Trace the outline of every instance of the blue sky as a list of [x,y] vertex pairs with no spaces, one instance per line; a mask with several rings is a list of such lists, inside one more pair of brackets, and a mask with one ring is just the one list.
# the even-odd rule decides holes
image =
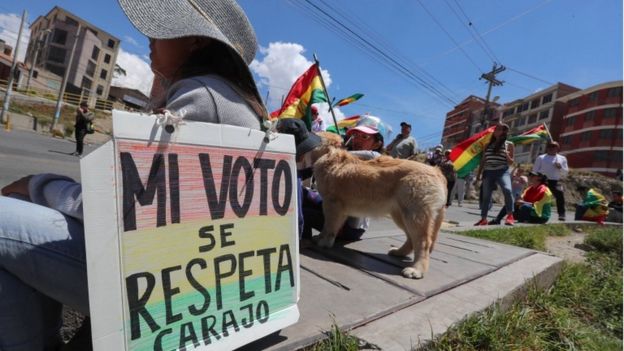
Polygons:
[[[499,102],[507,102],[529,95],[559,81],[582,89],[603,82],[622,79],[622,0],[525,0],[521,1],[467,0],[348,0],[239,0],[257,32],[260,49],[252,66],[263,97],[269,92],[269,110],[277,109],[282,95],[286,93],[292,81],[312,63],[312,53],[317,54],[327,80],[329,95],[338,99],[357,93],[366,94],[361,100],[338,111],[339,116],[350,116],[367,112],[380,117],[396,131],[403,120],[413,123],[412,133],[423,147],[439,143],[445,115],[454,105],[470,95],[485,96],[487,85],[478,77],[492,68],[493,59],[509,68],[497,77],[505,82],[502,87],[495,87],[492,96],[500,96]],[[130,74],[118,83],[134,87],[148,87],[150,76],[146,64],[148,52],[147,40],[133,28],[114,0],[85,1],[63,0],[56,2],[37,0],[0,2],[0,38],[10,42],[17,29],[15,21],[26,8],[29,22],[46,13],[56,4],[122,39],[122,52],[118,61]],[[327,25],[328,14],[337,19],[351,30],[407,69],[411,78],[387,67],[370,50],[366,51]],[[308,7],[310,2],[328,13],[320,16]],[[425,82],[426,89],[415,81]],[[432,88],[443,94],[432,94]]]

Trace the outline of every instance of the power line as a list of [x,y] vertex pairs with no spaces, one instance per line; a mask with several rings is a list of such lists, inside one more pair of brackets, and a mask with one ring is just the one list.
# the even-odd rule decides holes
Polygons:
[[424,5],[421,0],[418,0],[418,2],[425,11],[429,16],[442,30],[449,38],[462,52],[471,63],[475,66],[477,70],[481,73],[483,72],[473,59],[469,56],[465,50],[459,46],[459,44],[441,24],[433,15]]
[[[349,37],[347,40],[352,43],[358,43],[358,46],[369,55],[374,55],[378,61],[387,67],[396,71],[421,87],[443,102],[452,106],[456,104],[454,100],[421,77],[417,75],[410,69],[393,57],[382,50],[375,44],[366,39],[361,35],[328,12],[324,9],[313,3],[309,0],[302,0],[310,10],[318,12],[333,22],[332,27],[338,29]],[[322,24],[327,24],[327,21],[322,21]],[[306,11],[306,14],[309,15],[310,11]]]
[[476,26],[470,19],[457,0],[453,0],[463,15],[468,24],[467,24],[461,19],[459,15],[451,5],[448,0],[445,0],[445,2],[450,9],[452,10],[456,17],[462,25],[466,28],[473,38],[477,43],[490,58],[495,62],[501,62],[496,56],[493,51],[487,44],[476,28]]
[[521,72],[515,69],[508,67],[507,67],[509,70],[535,80],[551,85],[555,84],[553,83],[526,73]]

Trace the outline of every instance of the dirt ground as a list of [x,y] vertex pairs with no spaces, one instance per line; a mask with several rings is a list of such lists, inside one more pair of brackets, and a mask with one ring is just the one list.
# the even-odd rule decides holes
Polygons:
[[586,233],[574,231],[572,233],[566,236],[560,237],[551,236],[546,239],[546,244],[547,252],[553,255],[575,263],[583,262],[585,259],[585,251],[577,247],[582,246]]

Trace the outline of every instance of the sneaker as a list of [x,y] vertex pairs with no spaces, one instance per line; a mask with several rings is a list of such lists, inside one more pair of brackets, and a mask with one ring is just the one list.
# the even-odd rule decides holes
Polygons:
[[490,220],[488,223],[488,225],[500,225],[501,223],[500,221],[496,220]]
[[505,225],[513,226],[515,221],[513,214],[508,214],[505,220]]
[[474,226],[484,226],[488,225],[488,221],[484,219],[481,219],[481,220],[474,224]]

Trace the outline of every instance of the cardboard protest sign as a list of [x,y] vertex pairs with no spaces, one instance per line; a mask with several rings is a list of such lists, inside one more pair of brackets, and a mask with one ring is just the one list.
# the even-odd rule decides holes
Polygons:
[[297,229],[297,185],[293,138],[287,135],[274,135],[265,139],[265,133],[245,128],[196,122],[185,122],[175,127],[172,133],[165,132],[156,117],[113,111],[113,139],[81,160],[90,302],[94,348],[98,350],[150,350],[233,349],[296,322],[298,318],[299,272]]

